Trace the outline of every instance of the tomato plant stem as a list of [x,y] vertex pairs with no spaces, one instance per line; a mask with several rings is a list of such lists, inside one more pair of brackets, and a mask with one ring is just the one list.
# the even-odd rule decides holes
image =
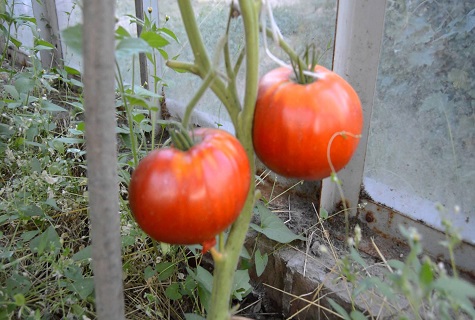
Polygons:
[[[258,4],[252,0],[240,0],[239,2],[245,34],[245,50],[242,51],[233,67],[231,63],[228,44],[228,31],[219,43],[218,50],[223,51],[227,80],[217,76],[217,71],[213,71],[215,61],[211,64],[198,27],[190,0],[177,0],[186,32],[195,60],[193,64],[176,61],[167,61],[167,67],[184,70],[200,76],[204,81],[197,94],[190,102],[185,115],[183,124],[187,126],[193,106],[201,96],[203,91],[209,87],[226,107],[234,126],[237,137],[245,149],[250,163],[251,176],[255,175],[255,157],[252,140],[252,125],[258,85],[259,39]],[[256,197],[255,179],[251,179],[251,186],[242,212],[232,226],[225,245],[220,241],[220,256],[215,261],[214,279],[208,319],[221,320],[230,318],[230,300],[234,275],[250,222]],[[246,61],[246,81],[242,108],[237,92],[236,83],[236,76],[245,57]],[[219,57],[219,52],[216,52],[214,61]],[[229,25],[233,12],[231,11],[228,23]]]

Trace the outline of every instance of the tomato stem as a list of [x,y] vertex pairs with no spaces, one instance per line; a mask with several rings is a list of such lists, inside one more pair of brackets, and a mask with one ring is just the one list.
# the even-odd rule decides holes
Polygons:
[[193,147],[194,143],[188,132],[181,127],[181,128],[169,130],[172,141],[175,147],[180,150],[185,151],[186,151]]
[[[226,33],[219,42],[217,52],[211,65],[198,27],[190,0],[177,0],[186,32],[196,61],[192,64],[178,61],[167,61],[167,66],[196,74],[205,81],[200,88],[204,91],[209,87],[225,106],[233,123],[238,138],[245,149],[250,163],[251,176],[255,174],[255,156],[252,141],[252,123],[257,95],[259,56],[259,33],[258,14],[259,4],[253,0],[239,0],[240,9],[245,32],[245,49],[243,49],[232,68],[228,45],[228,34],[232,11],[229,17]],[[234,223],[225,244],[220,237],[219,251],[220,255],[216,255],[212,295],[208,319],[221,320],[230,318],[230,300],[233,280],[240,254],[249,226],[255,201],[255,180],[251,179],[250,189],[245,203],[240,215]],[[236,81],[236,76],[245,58],[246,60],[246,76],[245,93],[242,106],[237,92]],[[221,77],[216,70],[214,74],[209,73],[217,63],[221,49],[224,53],[226,77]],[[183,124],[187,125],[191,115],[187,114]],[[172,136],[177,134],[178,143],[184,143],[175,130]],[[196,102],[190,101],[189,107]],[[200,97],[200,91],[194,98]],[[191,113],[192,106],[187,112]]]

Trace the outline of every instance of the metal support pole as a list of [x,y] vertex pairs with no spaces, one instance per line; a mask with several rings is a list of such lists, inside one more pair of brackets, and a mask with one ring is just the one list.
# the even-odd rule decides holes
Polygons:
[[[146,88],[150,87],[149,86],[148,81],[148,77],[147,58],[145,54],[146,53],[139,53],[139,61],[141,85],[142,85]],[[145,19],[144,18],[144,11],[143,0],[135,0],[135,9],[136,17],[141,20]],[[140,35],[142,31],[142,26],[139,24],[137,24],[137,36],[141,36]]]
[[88,188],[90,208],[92,251],[97,317],[99,319],[119,320],[124,319],[124,297],[123,292],[121,250],[119,204],[116,143],[115,126],[116,128],[114,86],[115,62],[114,48],[115,0],[84,0],[83,5],[84,94],[85,100],[86,134]]

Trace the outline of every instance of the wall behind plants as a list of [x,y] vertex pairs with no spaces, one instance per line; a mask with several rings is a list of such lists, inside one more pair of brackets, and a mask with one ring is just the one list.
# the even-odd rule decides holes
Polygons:
[[[304,44],[315,44],[323,54],[326,51],[321,60],[321,64],[331,68],[336,12],[336,1],[328,0],[275,0],[271,2],[275,18],[286,41],[300,53],[303,49]],[[217,42],[224,33],[229,12],[229,0],[206,0],[194,2],[196,18],[202,30],[204,41],[210,54],[214,52]],[[168,15],[169,19],[165,25],[176,33],[181,42],[170,47],[170,55],[179,55],[178,59],[184,61],[192,61],[192,54],[186,39],[185,33],[182,25],[177,3],[173,1],[159,1],[160,19],[163,24]],[[178,74],[171,70],[164,69],[166,81],[168,85],[166,89],[167,98],[174,100],[174,108],[185,104],[189,101],[201,82],[198,77],[188,74]],[[225,110],[211,92],[208,92],[198,105],[198,110],[208,114],[211,118],[207,122],[214,125],[218,123],[223,125],[226,130],[233,131],[232,126],[225,124],[228,119]],[[230,46],[233,57],[236,57],[243,46],[242,25],[235,21],[231,27]],[[266,56],[262,48],[261,55],[260,75],[278,65]],[[287,57],[269,41],[273,53],[288,62]],[[242,75],[238,80],[243,83]]]

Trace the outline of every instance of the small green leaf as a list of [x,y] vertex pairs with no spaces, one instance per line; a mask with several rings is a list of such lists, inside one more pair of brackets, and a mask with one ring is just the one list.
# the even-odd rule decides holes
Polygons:
[[433,271],[431,265],[429,261],[424,261],[419,272],[419,280],[422,285],[427,287],[428,286],[433,282],[434,278]]
[[4,89],[6,93],[10,95],[12,99],[17,100],[21,97],[20,96],[15,86],[11,85],[4,85],[3,88]]
[[35,88],[35,81],[32,79],[28,77],[28,79],[26,76],[22,76],[18,78],[15,81],[14,85],[18,93],[23,93],[25,94],[31,91]]
[[62,137],[54,139],[54,141],[60,142],[68,144],[79,144],[84,143],[85,140],[82,138],[75,138]]
[[196,267],[196,273],[191,270],[191,269],[187,268],[188,273],[194,278],[194,280],[210,293],[212,292],[212,288],[213,278],[212,274],[201,266]]
[[91,259],[92,255],[92,251],[91,253],[92,247],[90,246],[88,246],[84,248],[75,253],[72,257],[73,260],[75,261],[79,261]]
[[85,300],[93,293],[94,289],[94,279],[91,277],[87,278],[85,278],[72,282],[69,287],[73,289],[72,291],[76,292],[80,297],[83,300]]
[[169,44],[169,41],[167,40],[162,36],[161,35],[151,31],[145,31],[141,33],[140,38],[144,39],[151,47],[157,49],[161,47],[163,47]]
[[235,273],[233,283],[233,290],[232,294],[234,298],[238,299],[240,301],[252,290],[252,286],[249,284],[250,280],[250,278],[248,270],[237,270]]
[[68,66],[64,66],[64,70],[70,75],[74,75],[79,76],[81,75],[81,72],[78,70],[72,67]]
[[159,281],[163,281],[169,279],[173,274],[175,272],[176,264],[172,262],[162,262],[158,264],[157,263],[156,270],[158,274],[158,279]]
[[48,100],[41,100],[41,108],[46,111],[53,112],[67,112],[67,110],[62,107],[55,104]]
[[137,54],[144,52],[151,52],[152,49],[146,41],[140,38],[125,38],[120,40],[116,47],[116,56],[119,58],[125,58]]
[[357,310],[352,310],[350,314],[351,319],[354,320],[367,320],[367,317],[361,312]]
[[322,220],[324,220],[328,219],[329,213],[328,215],[328,211],[325,208],[321,207],[320,206],[320,210],[319,215]]
[[330,304],[333,309],[346,320],[351,320],[351,318],[350,316],[343,307],[342,307],[332,299],[331,298],[327,298],[327,300]]
[[255,253],[255,259],[256,273],[258,277],[261,276],[265,269],[268,262],[268,256],[266,252],[263,256],[261,253],[259,249],[257,249]]
[[42,233],[30,241],[30,250],[40,255],[46,251],[51,249],[54,254],[58,253],[62,246],[60,240],[60,238],[53,226],[51,226]]
[[118,27],[115,32],[117,40],[118,39],[130,38],[131,36],[129,32],[122,26],[118,26]]
[[157,274],[157,270],[156,270],[150,266],[147,266],[144,270],[144,280],[148,280],[149,279],[155,275]]
[[15,294],[13,298],[14,298],[15,304],[16,306],[21,307],[25,305],[26,304],[26,300],[23,294],[19,293],[17,294]]
[[82,37],[83,39],[82,30],[82,24],[77,24],[77,25],[69,27],[65,29],[61,32],[62,36],[61,37],[65,42],[68,47],[77,54],[82,55]]
[[367,263],[366,262],[361,256],[357,250],[353,247],[350,247],[350,255],[353,260],[358,263],[362,266],[366,268],[367,267]]
[[171,300],[178,300],[182,298],[182,294],[180,292],[180,287],[179,283],[172,283],[166,288],[165,293],[166,297],[170,299]]
[[305,236],[297,235],[294,233],[284,224],[280,218],[279,218],[260,202],[257,205],[257,212],[260,216],[261,226],[258,226],[254,224],[250,225],[253,229],[263,234],[269,238],[276,241],[280,243],[288,243],[297,239],[301,240],[305,240]]
[[35,39],[35,45],[34,49],[37,50],[48,50],[55,49],[54,45],[44,40],[40,39]]

